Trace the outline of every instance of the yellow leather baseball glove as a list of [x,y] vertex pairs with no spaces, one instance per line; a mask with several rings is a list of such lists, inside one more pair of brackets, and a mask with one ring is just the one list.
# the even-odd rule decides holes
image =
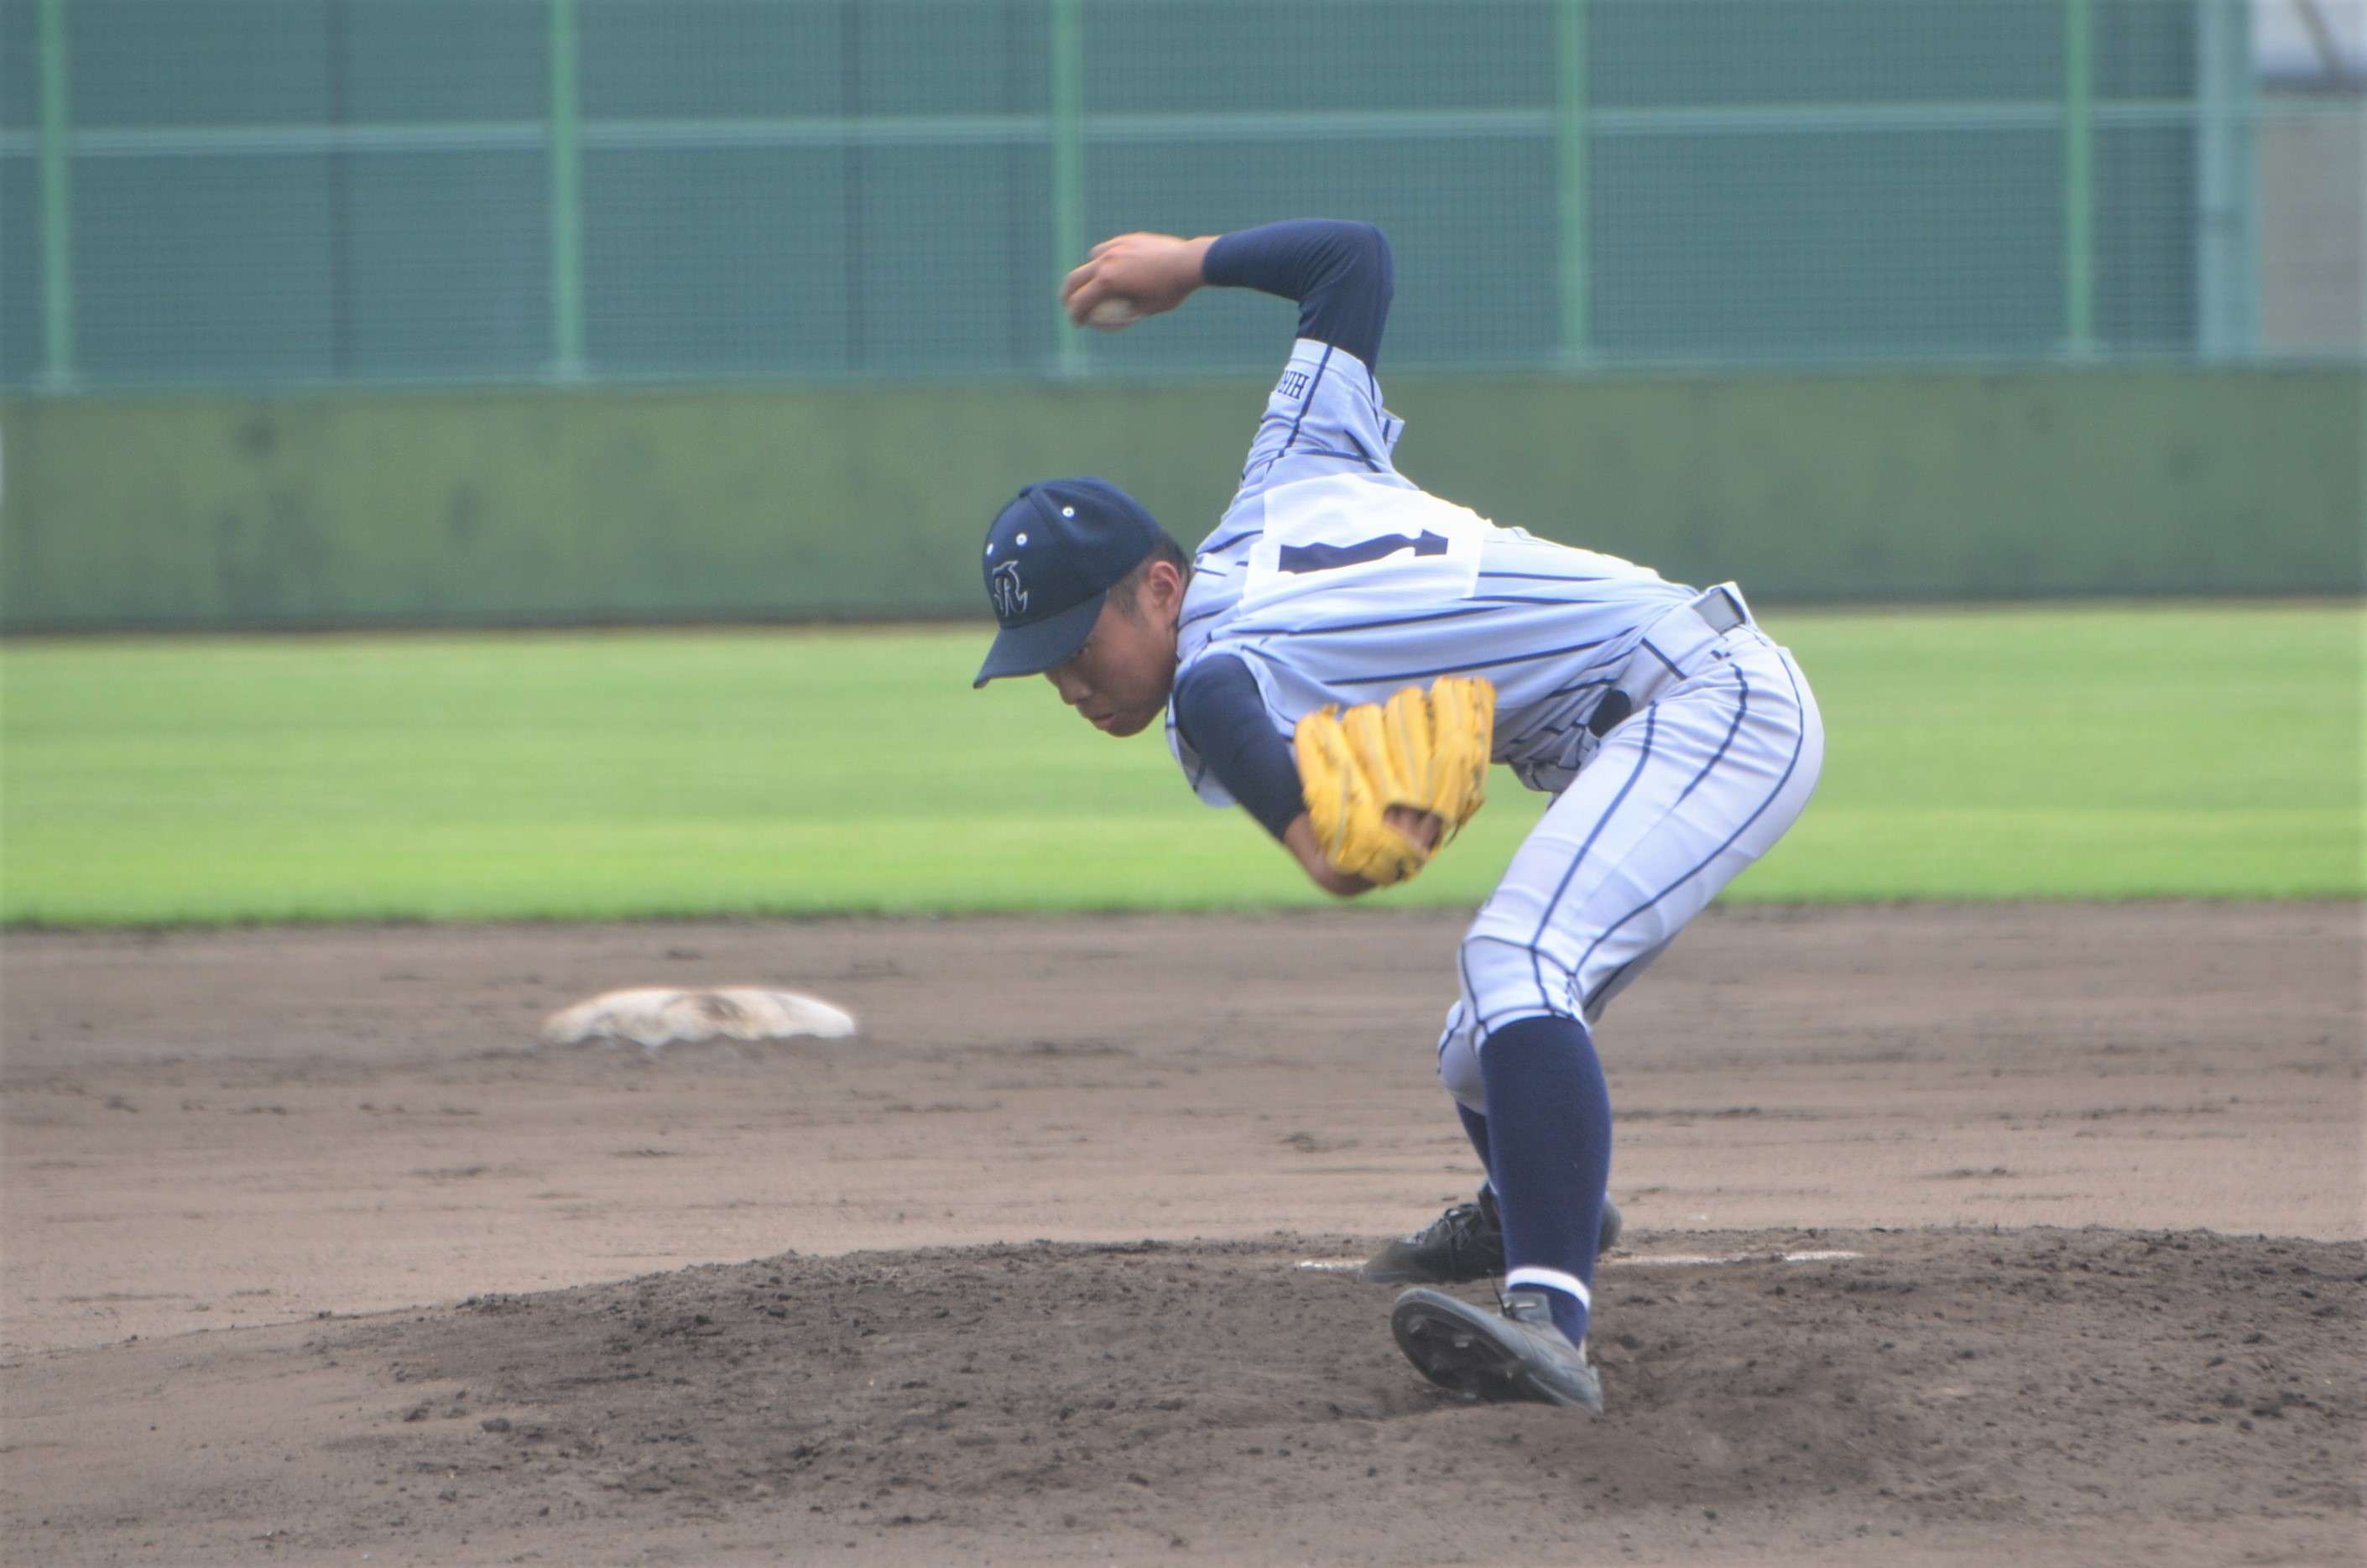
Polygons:
[[1325,707],[1302,718],[1294,732],[1294,747],[1310,820],[1326,860],[1334,869],[1378,885],[1412,877],[1435,852],[1413,842],[1384,819],[1392,807],[1433,813],[1443,822],[1439,849],[1481,807],[1492,739],[1495,690],[1484,678],[1441,676],[1430,688],[1407,687],[1381,704]]

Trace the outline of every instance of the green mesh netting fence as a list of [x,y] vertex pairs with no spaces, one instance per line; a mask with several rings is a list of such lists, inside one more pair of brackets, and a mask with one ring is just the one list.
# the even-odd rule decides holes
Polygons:
[[2242,0],[0,0],[0,381],[21,388],[674,378],[1139,374],[1269,365],[1278,320],[1270,303],[1217,296],[1180,327],[1102,339],[1058,322],[1051,284],[1093,237],[1139,226],[1201,233],[1307,212],[1370,218],[1388,229],[1400,261],[1392,364],[1496,368],[2233,355],[2355,345],[2355,341],[2261,340],[2263,224],[2350,222],[2347,265],[2356,273],[2358,160],[2300,155],[2293,218],[2262,210],[2262,128],[2282,112],[2358,117],[2355,95],[2264,108]]

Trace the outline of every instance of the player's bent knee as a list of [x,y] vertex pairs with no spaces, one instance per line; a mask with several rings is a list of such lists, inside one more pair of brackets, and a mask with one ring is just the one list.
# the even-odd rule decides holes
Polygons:
[[1465,987],[1478,1027],[1484,1035],[1522,1019],[1551,1016],[1580,1018],[1569,968],[1540,946],[1476,929],[1464,939],[1459,955]]
[[1478,1032],[1467,1010],[1459,1005],[1450,1016],[1439,1045],[1438,1072],[1443,1088],[1456,1100],[1475,1111],[1485,1112],[1485,1091],[1478,1057]]

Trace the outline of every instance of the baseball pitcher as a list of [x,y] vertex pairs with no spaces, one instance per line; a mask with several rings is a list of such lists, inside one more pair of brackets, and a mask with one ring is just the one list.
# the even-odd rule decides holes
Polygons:
[[[1606,1197],[1613,1115],[1591,1031],[1605,1008],[1720,890],[1793,825],[1815,787],[1825,750],[1818,709],[1792,655],[1760,631],[1738,588],[1680,586],[1626,560],[1534,537],[1428,493],[1397,471],[1392,454],[1403,423],[1386,410],[1375,373],[1393,286],[1387,241],[1369,224],[1305,219],[1201,239],[1134,232],[1102,242],[1062,286],[1070,320],[1112,330],[1178,307],[1202,286],[1252,288],[1298,303],[1297,338],[1260,421],[1236,496],[1211,534],[1188,556],[1132,498],[1098,478],[1048,480],[1025,488],[992,522],[981,564],[1000,628],[976,682],[1039,673],[1091,724],[1121,738],[1162,722],[1172,754],[1204,801],[1245,808],[1322,888],[1344,898],[1415,875],[1478,809],[1491,761],[1554,798],[1453,954],[1456,992],[1438,1047],[1439,1074],[1486,1172],[1478,1198],[1374,1256],[1365,1278],[1407,1285],[1390,1316],[1397,1343],[1425,1377],[1464,1395],[1602,1410],[1602,1383],[1585,1351],[1596,1258],[1618,1226]],[[1501,1313],[1428,1287],[1501,1275]]]

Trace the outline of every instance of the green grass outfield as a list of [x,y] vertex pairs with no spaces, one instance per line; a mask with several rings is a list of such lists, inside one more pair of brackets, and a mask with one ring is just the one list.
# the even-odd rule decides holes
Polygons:
[[[368,918],[565,919],[728,913],[1244,908],[1324,901],[1242,814],[1208,811],[1191,797],[1155,735],[1115,743],[1071,717],[1039,682],[968,690],[983,628],[24,642],[0,652],[0,917],[13,922],[119,923]],[[1826,777],[1801,826],[1730,895],[1754,900],[2361,897],[2361,607],[2320,604],[1772,613],[1770,629],[1795,649],[1820,696],[1830,735]],[[1422,879],[1367,903],[1470,904],[1485,894],[1543,803],[1499,770],[1488,810]]]

